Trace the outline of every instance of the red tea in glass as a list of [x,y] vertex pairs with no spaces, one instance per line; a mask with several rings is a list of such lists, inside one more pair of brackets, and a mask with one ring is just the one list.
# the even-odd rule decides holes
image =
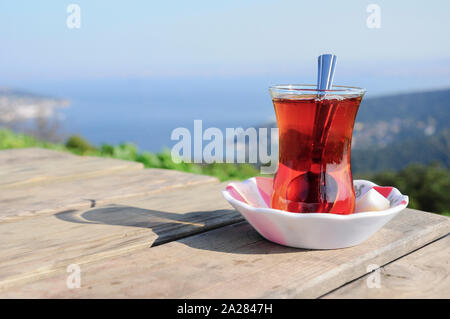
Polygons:
[[275,86],[270,88],[276,115],[279,132],[279,166],[274,181],[274,189],[271,201],[271,208],[298,213],[323,213],[350,214],[354,212],[355,200],[351,170],[351,144],[354,121],[365,90],[357,88],[335,86],[333,90],[321,91],[317,90],[312,86],[304,86],[291,85],[287,86]]

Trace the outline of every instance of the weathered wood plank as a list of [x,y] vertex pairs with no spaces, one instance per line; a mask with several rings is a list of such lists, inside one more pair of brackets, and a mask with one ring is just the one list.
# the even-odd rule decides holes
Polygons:
[[[346,285],[324,296],[324,298],[404,298],[431,298],[436,299],[441,298],[450,299],[450,235],[446,237],[416,251],[379,269],[377,273],[372,273]],[[379,276],[379,285],[374,285],[374,279],[368,276]]]
[[364,274],[368,264],[385,264],[434,240],[449,232],[450,223],[448,218],[428,213],[407,209],[401,213],[365,243],[355,247],[345,249],[316,251],[295,249],[276,245],[263,239],[245,222],[231,225],[152,248],[147,248],[91,263],[85,263],[82,258],[72,261],[81,267],[81,289],[68,289],[66,285],[67,273],[61,269],[48,278],[14,286],[0,292],[0,297],[112,297],[163,298],[168,297],[183,298],[268,298],[317,297]]
[[106,175],[73,180],[53,181],[49,183],[42,183],[4,189],[0,191],[0,222],[46,213],[52,213],[63,210],[81,208],[88,208],[93,205],[97,205],[119,199],[138,196],[142,196],[183,186],[217,182],[217,178],[201,175],[184,173],[170,170],[158,169],[145,169],[141,170],[131,170],[119,171]]
[[107,158],[102,158],[86,156],[78,156],[68,153],[36,148],[4,150],[0,151],[0,190],[15,187],[21,187],[36,184],[44,184],[49,182],[70,180],[107,175],[117,172],[143,169],[143,165],[140,163]]
[[[243,220],[241,216],[233,210],[223,198],[220,191],[226,186],[213,179],[214,183],[204,184],[163,191],[143,197],[115,201],[111,204],[100,207],[95,207],[85,210],[68,210],[52,215],[43,215],[12,222],[0,223],[0,287],[4,288],[22,282],[50,275],[54,271],[64,269],[73,262],[83,263],[90,262],[163,243],[214,228]],[[176,183],[176,177],[169,182]],[[145,178],[141,183],[146,183]]]

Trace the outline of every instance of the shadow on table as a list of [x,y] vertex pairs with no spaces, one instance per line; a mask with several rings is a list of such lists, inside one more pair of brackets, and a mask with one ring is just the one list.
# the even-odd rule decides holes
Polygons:
[[[84,224],[92,224],[115,225],[144,228],[149,228],[158,236],[151,245],[152,247],[176,240],[190,247],[205,250],[246,254],[267,254],[297,252],[301,249],[290,248],[272,243],[263,238],[246,222],[239,222],[244,220],[237,212],[231,210],[197,211],[180,214],[120,205],[110,205],[105,207],[90,209],[86,211],[68,210],[55,214],[56,218],[68,222]],[[206,231],[216,229],[213,236]],[[209,217],[204,219],[206,213]],[[194,233],[199,235],[193,237]]]

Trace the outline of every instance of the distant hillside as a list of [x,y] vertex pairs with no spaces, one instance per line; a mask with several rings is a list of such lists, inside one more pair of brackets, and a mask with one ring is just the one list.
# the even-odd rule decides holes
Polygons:
[[409,138],[399,141],[394,142],[384,147],[375,147],[368,149],[356,149],[352,150],[352,170],[357,173],[375,172],[385,170],[399,170],[413,163],[430,164],[434,162],[443,164],[446,167],[450,167],[450,130],[443,130],[442,132],[429,136],[425,136],[418,138]]
[[437,126],[444,124],[447,126],[450,119],[450,89],[446,89],[423,92],[406,93],[379,97],[363,99],[357,117],[357,121],[362,122],[372,122],[374,118],[378,121],[386,121],[395,118],[401,118],[406,117],[416,121],[422,121],[430,117],[435,118]]
[[382,97],[363,99],[357,115],[353,143],[354,149],[369,149],[375,146],[386,146],[392,143],[396,143],[413,138],[421,138],[438,134],[444,130],[449,128],[450,118],[450,89],[434,91],[402,94]]
[[[359,173],[373,172],[387,170],[399,170],[411,163],[419,163],[426,164],[437,162],[450,167],[450,89],[409,93],[372,98],[364,98],[358,112],[354,129],[352,149],[352,168],[354,172]],[[275,127],[277,123],[269,123],[261,127]]]
[[7,124],[13,122],[27,120],[42,117],[48,117],[52,116],[56,108],[64,107],[70,104],[67,100],[39,95],[34,93],[6,88],[0,88],[0,124],[2,123]]
[[365,99],[361,104],[356,120],[353,142],[352,159],[352,167],[355,172],[369,172],[385,170],[399,170],[411,163],[417,163],[428,164],[432,162],[438,162],[449,168],[450,162],[450,89],[425,92],[420,92]]

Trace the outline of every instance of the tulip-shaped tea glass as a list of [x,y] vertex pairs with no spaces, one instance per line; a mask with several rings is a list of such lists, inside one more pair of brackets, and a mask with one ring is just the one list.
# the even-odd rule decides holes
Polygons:
[[275,110],[279,132],[279,166],[274,181],[271,203],[272,208],[298,213],[323,213],[350,214],[354,212],[355,202],[355,196],[351,171],[351,144],[353,128],[356,115],[365,90],[360,88],[352,87],[335,86],[330,90],[319,90],[313,85],[277,85],[269,88]]

